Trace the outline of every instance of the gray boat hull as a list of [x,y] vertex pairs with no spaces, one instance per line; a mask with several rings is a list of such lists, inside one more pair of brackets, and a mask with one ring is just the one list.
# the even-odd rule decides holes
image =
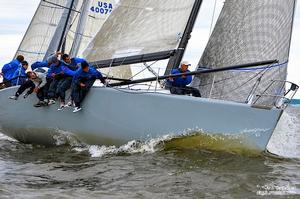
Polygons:
[[282,110],[274,109],[269,110],[254,108],[249,105],[245,104],[210,99],[196,98],[188,96],[179,96],[156,93],[145,93],[123,89],[119,90],[111,88],[92,88],[83,105],[83,110],[77,113],[72,113],[72,109],[66,109],[62,111],[57,111],[58,105],[53,105],[48,107],[34,108],[33,104],[37,101],[36,97],[32,95],[26,99],[20,98],[16,101],[7,98],[15,93],[16,87],[0,90],[0,131],[8,136],[25,143],[32,143],[46,145],[51,145],[55,144],[55,136],[62,133],[67,133],[88,144],[121,145],[133,140],[145,140],[160,137],[167,135],[179,136],[189,132],[203,132],[207,134],[233,137],[239,139],[243,146],[262,151],[264,151],[282,113]]

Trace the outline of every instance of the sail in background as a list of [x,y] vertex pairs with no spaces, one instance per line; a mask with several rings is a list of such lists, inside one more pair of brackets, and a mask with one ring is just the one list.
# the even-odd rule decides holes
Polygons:
[[[259,87],[258,88],[258,93],[264,90],[270,82],[270,80],[286,80],[287,68],[295,4],[295,0],[226,0],[213,32],[197,67],[214,68],[218,68],[246,63],[277,59],[280,64],[267,70],[241,70],[222,72],[214,74],[210,74],[200,75],[194,78],[192,85],[199,88],[203,96],[226,100],[230,100],[240,102],[245,102],[252,88],[262,73],[264,73]],[[281,85],[277,84],[273,86],[268,94],[277,94],[280,89]]]
[[82,52],[86,49],[88,45],[92,40],[100,29],[101,29],[103,24],[107,19],[115,8],[117,4],[115,3],[119,0],[107,0],[103,1],[95,0],[82,0],[80,11],[85,19],[83,21],[82,19],[82,24],[77,26],[78,28],[79,29],[75,30],[75,27],[69,31],[74,33],[71,33],[68,36],[70,41],[74,40],[75,31],[79,35],[80,38],[78,42],[78,49],[73,52],[74,49],[68,51],[72,51],[72,55],[74,56],[78,56],[82,57]]
[[[62,35],[64,26],[66,22],[66,18],[71,4],[73,0],[50,0],[44,1],[42,0],[39,5],[38,8],[18,49],[16,55],[20,54],[24,55],[27,61],[31,63],[45,59],[52,53],[54,53],[58,48],[59,41]],[[82,51],[86,48],[88,44],[100,29],[114,8],[117,0],[107,0],[103,1],[93,0],[74,0],[71,14],[66,28],[63,48],[65,53],[69,53],[73,56],[82,56]]]
[[[82,54],[92,40],[102,27],[104,23],[108,18],[112,12],[117,6],[118,0],[107,0],[103,1],[95,0],[91,0],[87,1],[83,1],[81,4],[81,16],[75,19],[74,24],[78,24],[77,26],[73,26],[70,30],[67,36],[67,41],[71,41],[68,47],[67,52],[71,52],[71,56],[75,56],[86,57],[82,55]],[[114,68],[110,70],[106,69],[101,70],[102,72],[111,76],[122,78],[128,78],[132,77],[132,74],[130,66],[121,66],[123,67]],[[77,38],[75,37],[77,33]]]
[[35,61],[39,60],[43,60],[48,49],[55,32],[65,10],[62,6],[67,6],[68,2],[67,0],[48,0],[48,2],[44,1],[41,1],[33,18],[18,49],[16,55],[20,54],[24,55],[26,59],[29,63],[33,63]]

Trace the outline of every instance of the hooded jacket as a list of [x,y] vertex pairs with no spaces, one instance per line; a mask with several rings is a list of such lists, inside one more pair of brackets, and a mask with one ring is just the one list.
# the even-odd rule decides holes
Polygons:
[[13,78],[15,71],[19,68],[17,67],[21,66],[21,62],[16,59],[12,61],[11,62],[4,65],[2,69],[2,71],[4,79],[9,80],[11,80]]
[[40,62],[42,61],[38,61],[34,63],[31,65],[31,67],[32,71],[38,68],[45,67],[49,68],[49,66],[48,61],[44,61]]
[[61,68],[63,72],[66,76],[73,77],[75,75],[76,71],[80,69],[78,65],[81,64],[81,63],[86,61],[85,59],[77,58],[76,57],[71,59],[71,63],[70,64],[63,62],[62,61]]

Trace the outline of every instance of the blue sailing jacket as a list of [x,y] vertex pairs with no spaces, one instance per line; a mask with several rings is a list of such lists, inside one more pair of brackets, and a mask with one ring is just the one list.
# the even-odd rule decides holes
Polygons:
[[74,75],[72,84],[77,86],[82,82],[89,80],[98,79],[102,79],[103,77],[101,73],[91,66],[89,67],[89,72],[84,72],[80,67],[80,69],[76,71],[75,75]]
[[25,83],[26,79],[27,79],[26,76],[26,70],[25,68],[21,66],[22,67],[20,67],[15,71],[13,76],[12,79],[13,79],[12,82],[11,82],[13,86],[19,85],[23,85],[21,84]]
[[63,72],[66,76],[72,77],[74,76],[76,71],[80,69],[79,68],[78,64],[79,64],[86,61],[85,59],[75,57],[71,59],[71,63],[70,64],[63,62],[62,61],[61,68]]
[[71,64],[70,65],[74,67],[77,67],[78,69],[78,64],[83,63],[81,62],[86,62],[86,60],[81,58],[75,57],[73,58],[71,58]]
[[21,66],[21,62],[16,59],[12,61],[11,62],[4,65],[2,69],[2,74],[3,72],[4,79],[9,80],[11,80],[13,78],[15,71],[19,68],[17,67]]
[[73,77],[74,76],[76,71],[70,69],[71,67],[70,66],[65,64],[64,62],[62,65],[61,63],[61,69],[65,76]]
[[34,70],[41,67],[45,67],[49,68],[49,65],[47,61],[44,61],[40,62],[42,61],[38,61],[34,63],[31,65],[32,70]]
[[[185,78],[181,77],[177,77],[173,79],[175,80],[173,81],[168,80],[168,81],[172,86],[177,87],[184,87],[191,83],[192,81],[192,76],[186,76]],[[173,69],[171,73],[172,75],[174,74],[178,74],[183,73],[179,70],[181,69]],[[190,71],[188,70],[184,73],[189,73]]]
[[59,64],[54,64],[50,65],[50,67],[48,71],[47,76],[49,78],[53,78],[52,75],[53,74],[57,75],[62,74],[62,69],[61,65],[64,63],[60,61]]

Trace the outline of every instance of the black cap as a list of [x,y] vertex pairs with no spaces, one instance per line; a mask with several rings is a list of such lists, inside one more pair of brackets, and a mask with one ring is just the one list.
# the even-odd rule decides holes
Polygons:
[[22,61],[21,64],[24,65],[29,65],[27,61]]
[[81,68],[83,69],[89,67],[89,64],[85,61],[84,60],[81,64]]

